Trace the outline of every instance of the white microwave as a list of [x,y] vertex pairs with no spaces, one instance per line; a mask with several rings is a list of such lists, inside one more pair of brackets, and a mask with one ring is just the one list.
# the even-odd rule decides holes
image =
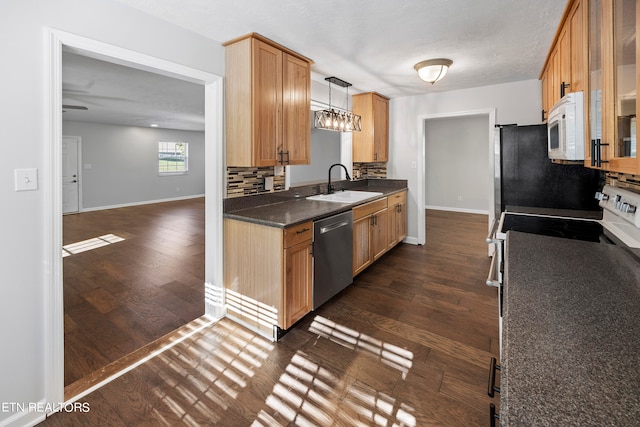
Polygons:
[[584,113],[583,92],[571,92],[562,97],[558,103],[554,105],[549,114],[547,122],[548,134],[548,157],[551,159],[568,160],[584,160],[585,143],[584,136]]

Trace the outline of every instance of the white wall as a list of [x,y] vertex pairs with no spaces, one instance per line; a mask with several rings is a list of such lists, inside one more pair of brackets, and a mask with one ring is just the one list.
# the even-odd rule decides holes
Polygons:
[[489,147],[487,143],[489,137],[488,114],[479,116],[462,116],[428,119],[425,128],[425,182],[425,207],[430,208],[481,213],[487,211],[490,202],[489,198],[491,193],[489,177],[487,173],[489,169]]
[[[423,186],[423,180],[421,163],[424,155],[423,121],[434,116],[458,115],[465,112],[480,110],[496,109],[496,122],[500,124],[516,123],[520,125],[541,123],[541,86],[538,80],[524,81],[469,89],[390,99],[390,140],[388,170],[388,178],[408,179],[408,242],[418,242],[418,222],[424,220],[423,206],[418,206],[418,200],[423,198],[419,195]],[[443,186],[447,187],[446,176],[438,179]]]
[[[205,190],[205,157],[204,132],[175,130],[65,121],[63,125],[63,135],[82,136],[82,166],[89,164],[91,168],[82,170],[82,185],[83,209],[100,208],[185,197],[203,195]],[[189,143],[189,173],[185,175],[159,176],[158,171],[157,151],[159,141],[176,141]]]
[[[341,162],[341,133],[337,132],[317,129],[311,124],[311,163],[307,165],[290,166],[289,170],[291,186],[322,182],[325,183],[328,178],[328,169],[332,164]],[[335,178],[339,177],[339,173],[335,170]]]
[[[0,15],[0,57],[2,61],[2,95],[0,99],[0,143],[8,155],[0,156],[0,197],[4,205],[2,212],[4,245],[0,245],[0,269],[3,275],[0,290],[0,335],[3,341],[0,356],[0,402],[39,402],[45,398],[45,390],[49,385],[45,376],[46,350],[44,346],[46,332],[44,298],[47,266],[45,257],[47,244],[43,238],[47,223],[54,220],[46,216],[46,195],[44,190],[52,183],[46,182],[48,163],[45,153],[50,138],[47,134],[45,110],[49,97],[45,90],[48,48],[44,28],[51,27],[218,75],[224,75],[224,51],[220,44],[149,16],[116,2],[104,0],[3,0]],[[14,172],[15,168],[37,168],[39,189],[35,191],[14,192]],[[11,423],[18,425],[34,421],[30,416],[0,411],[0,425]]]

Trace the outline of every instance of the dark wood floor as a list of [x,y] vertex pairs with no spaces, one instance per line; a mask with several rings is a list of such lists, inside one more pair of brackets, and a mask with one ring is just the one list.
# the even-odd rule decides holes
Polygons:
[[70,386],[96,371],[204,314],[204,198],[186,200],[81,213],[63,216],[63,246],[112,233],[124,240],[94,249],[67,256],[63,258],[65,346],[65,385]]
[[43,425],[60,426],[108,425],[113,426],[154,425],[286,426],[299,425],[334,426],[485,426],[489,423],[486,385],[490,357],[498,354],[497,304],[495,290],[484,285],[489,266],[486,243],[487,217],[482,215],[427,211],[427,244],[423,246],[401,244],[356,278],[355,283],[316,311],[309,314],[277,343],[273,343],[225,319],[210,326],[80,400],[90,405],[90,412],[54,414]]

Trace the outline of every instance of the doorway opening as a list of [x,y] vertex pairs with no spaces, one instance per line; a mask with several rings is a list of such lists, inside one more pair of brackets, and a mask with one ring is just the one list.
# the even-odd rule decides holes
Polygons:
[[418,244],[426,244],[426,210],[441,210],[484,215],[489,214],[488,228],[492,221],[494,199],[493,182],[494,158],[493,152],[495,117],[495,109],[488,109],[453,113],[435,114],[419,118],[420,133],[422,137],[418,159],[420,174],[418,181],[418,192],[417,197],[419,212],[418,219]]
[[[222,132],[222,77],[152,57],[55,30],[49,30],[50,45],[48,90],[50,94],[49,117],[50,142],[47,153],[50,160],[47,173],[50,182],[48,191],[50,223],[47,228],[49,271],[46,293],[47,323],[50,327],[46,340],[48,350],[46,372],[47,381],[46,401],[61,402],[72,397],[65,392],[65,333],[82,323],[96,326],[96,314],[68,322],[66,307],[75,301],[85,307],[79,311],[85,315],[90,305],[96,313],[113,313],[111,321],[118,329],[128,329],[139,336],[128,340],[113,339],[115,330],[111,327],[97,333],[94,342],[112,341],[112,350],[105,351],[118,358],[118,352],[128,352],[135,341],[152,335],[141,333],[140,312],[150,315],[163,305],[158,303],[170,293],[182,293],[182,299],[198,300],[200,313],[218,317],[220,309],[211,305],[211,298],[204,299],[208,289],[221,286],[222,244],[223,145]],[[142,258],[151,267],[167,264],[176,252],[200,251],[197,272],[190,280],[198,282],[199,291],[189,290],[175,280],[165,281],[161,292],[156,291],[156,307],[150,308],[135,307],[121,308],[118,314],[110,304],[116,304],[118,300],[101,286],[104,275],[92,274],[83,281],[99,285],[70,295],[65,292],[67,267],[63,266],[63,247],[66,231],[72,229],[63,224],[63,124],[62,109],[63,99],[62,66],[63,50],[148,72],[196,84],[204,94],[204,131],[202,136],[203,182],[207,183],[199,197],[186,197],[181,200],[156,200],[171,198],[154,195],[150,199],[161,203],[122,202],[118,208],[128,210],[119,223],[132,223],[133,217],[144,217],[140,211],[166,212],[170,206],[177,215],[184,215],[188,219],[171,221],[164,217],[161,241],[167,241],[168,234],[184,243],[187,235],[197,235],[199,243],[188,250],[167,247],[153,255],[146,255],[139,252],[134,256],[120,253],[125,240],[134,240],[131,229],[120,232],[115,238],[106,239],[110,245],[84,253],[105,271],[114,271],[131,259]],[[149,295],[136,294],[130,288],[125,295],[131,303],[149,300]],[[164,333],[185,324],[188,320],[174,317],[174,324],[163,322]],[[80,194],[78,210],[94,214],[106,214],[104,209],[84,209]],[[84,391],[75,388],[73,393],[88,393],[99,384],[93,380]],[[85,156],[81,169],[84,173],[93,168]],[[122,285],[123,281],[111,282],[110,292]],[[77,264],[81,254],[64,257]],[[97,255],[105,247],[110,258]],[[151,243],[149,238],[148,246],[158,249],[158,240]],[[83,138],[83,150],[89,146],[88,138]],[[136,277],[137,282],[149,285],[149,281]],[[122,316],[127,312],[134,313],[137,317]],[[64,216],[79,219],[83,214]],[[153,323],[153,318],[146,318],[147,326]],[[122,272],[116,272],[115,276],[123,280]],[[199,215],[184,214],[191,209]],[[147,237],[158,232],[146,230]],[[191,310],[191,317],[201,314]],[[200,222],[195,231],[192,224]],[[216,255],[206,257],[205,252]],[[152,279],[158,284],[162,279]],[[84,197],[84,208],[88,204]]]

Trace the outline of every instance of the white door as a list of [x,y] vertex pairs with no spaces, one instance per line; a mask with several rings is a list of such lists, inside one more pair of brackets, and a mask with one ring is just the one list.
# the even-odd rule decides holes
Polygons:
[[79,211],[79,169],[78,165],[79,161],[80,138],[76,137],[63,137],[62,144],[62,205],[63,214],[77,212]]

